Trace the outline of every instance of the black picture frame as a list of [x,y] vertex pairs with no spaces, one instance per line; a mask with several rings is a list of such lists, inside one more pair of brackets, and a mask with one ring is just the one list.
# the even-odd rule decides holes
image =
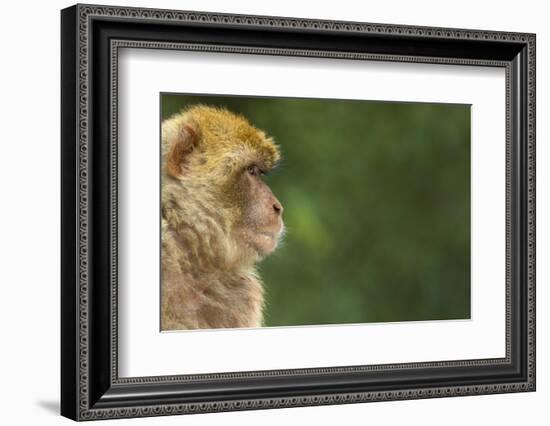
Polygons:
[[[61,293],[61,414],[75,420],[83,420],[255,409],[529,391],[535,391],[535,34],[345,22],[117,7],[79,4],[61,11],[62,92],[61,143],[62,240]],[[325,368],[177,376],[118,378],[117,362],[117,224],[116,103],[116,53],[120,46],[166,49],[191,48],[198,50],[372,60],[503,67],[506,71],[506,230],[506,354],[505,358],[367,366],[329,366]]]

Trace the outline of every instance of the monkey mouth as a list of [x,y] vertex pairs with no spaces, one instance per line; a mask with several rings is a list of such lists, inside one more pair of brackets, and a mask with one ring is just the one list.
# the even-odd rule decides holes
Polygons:
[[258,232],[258,236],[259,235],[272,241],[275,242],[275,248],[279,242],[283,237],[285,233],[285,229],[284,222],[281,220],[274,230],[268,229],[270,230],[265,230]]
[[266,237],[273,240],[277,238],[276,235],[276,234],[269,232],[260,232],[259,235],[262,236]]

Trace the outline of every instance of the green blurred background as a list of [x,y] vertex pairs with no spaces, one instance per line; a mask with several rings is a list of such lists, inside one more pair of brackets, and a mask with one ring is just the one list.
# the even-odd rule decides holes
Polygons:
[[282,165],[265,179],[285,208],[286,238],[276,252],[259,264],[266,289],[265,326],[280,326],[339,323],[385,322],[470,318],[470,106],[464,105],[281,98],[198,96],[163,94],[161,98],[162,118],[166,118],[186,107],[198,103],[226,107],[247,117],[252,124],[266,131],[280,146],[283,157]]

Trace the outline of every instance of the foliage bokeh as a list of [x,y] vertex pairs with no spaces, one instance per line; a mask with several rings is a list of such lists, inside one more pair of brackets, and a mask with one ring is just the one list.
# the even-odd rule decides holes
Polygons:
[[280,146],[283,157],[280,167],[265,179],[285,207],[284,218],[287,231],[285,239],[277,251],[259,265],[266,287],[265,326],[455,319],[470,318],[470,107],[465,105],[278,98],[162,94],[162,119],[166,118],[186,107],[199,103],[225,107],[248,118],[253,125],[266,131]]

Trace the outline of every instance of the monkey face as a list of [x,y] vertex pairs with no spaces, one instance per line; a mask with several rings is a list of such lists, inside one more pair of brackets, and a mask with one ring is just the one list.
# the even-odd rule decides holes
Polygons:
[[283,207],[262,178],[264,173],[257,165],[253,164],[245,168],[239,176],[238,189],[242,196],[241,217],[236,226],[237,236],[241,242],[252,249],[260,259],[274,251],[284,231],[284,225],[282,217]]
[[204,220],[225,231],[228,244],[219,246],[236,246],[237,252],[234,257],[243,261],[260,259],[271,253],[277,246],[284,229],[282,217],[283,207],[263,180],[263,175],[278,163],[280,155],[277,145],[264,132],[254,127],[243,117],[222,109],[203,106],[196,106],[163,123],[163,150],[165,157],[165,169],[169,178],[178,183],[173,193],[174,197],[181,198],[181,205],[195,205],[203,211],[210,211],[209,217],[197,217],[193,220]]

